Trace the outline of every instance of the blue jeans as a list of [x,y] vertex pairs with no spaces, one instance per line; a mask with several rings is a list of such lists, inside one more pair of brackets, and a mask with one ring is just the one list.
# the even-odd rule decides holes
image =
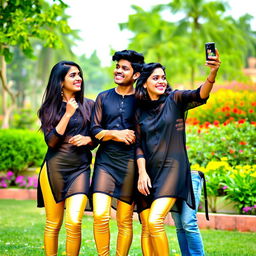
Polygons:
[[196,215],[200,200],[201,193],[201,189],[203,184],[203,181],[197,172],[191,171],[193,189],[195,197],[196,203],[196,210],[191,209],[185,202],[183,202],[182,209],[182,213],[172,212],[172,216],[175,223],[177,235],[178,240],[182,256],[204,255],[204,251],[203,244],[200,232],[198,227]]

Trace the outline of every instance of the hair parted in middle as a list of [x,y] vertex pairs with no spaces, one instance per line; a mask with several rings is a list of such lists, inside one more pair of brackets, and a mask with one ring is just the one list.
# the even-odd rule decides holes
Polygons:
[[85,125],[86,121],[89,118],[85,116],[85,112],[83,104],[84,100],[84,84],[83,73],[81,67],[76,63],[72,61],[61,61],[54,65],[51,71],[47,86],[44,93],[43,97],[43,101],[41,106],[38,112],[39,119],[41,120],[41,129],[49,130],[56,126],[59,121],[61,117],[60,113],[63,106],[62,104],[63,100],[62,93],[62,83],[65,79],[65,77],[72,66],[77,67],[80,73],[80,77],[82,78],[81,90],[75,93],[75,98],[79,106],[79,110],[83,117],[83,125]]
[[141,72],[142,67],[143,69],[144,60],[144,56],[141,54],[133,50],[121,50],[123,51],[119,51],[115,52],[113,56],[112,55],[112,60],[114,61],[118,61],[122,59],[126,60],[130,62],[134,71],[134,73],[139,72]]
[[[166,75],[165,68],[162,64],[158,63],[147,63],[149,64],[144,64],[142,70],[138,79],[137,79],[135,92],[135,96],[137,100],[145,101],[150,100],[150,98],[149,96],[146,88],[144,88],[144,84],[145,84],[147,80],[154,71],[155,69],[160,68],[164,71],[164,72]],[[172,89],[167,81],[167,86],[164,94],[168,94],[167,95],[172,91]]]

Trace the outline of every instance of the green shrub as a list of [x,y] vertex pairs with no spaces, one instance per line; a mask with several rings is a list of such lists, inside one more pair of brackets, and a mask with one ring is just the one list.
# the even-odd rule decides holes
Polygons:
[[240,213],[251,214],[255,214],[256,206],[256,165],[251,166],[247,165],[245,166],[236,166],[232,172],[225,176],[225,181],[223,184],[225,187],[226,194],[226,198],[227,198],[236,203],[237,208],[239,209]]
[[22,108],[24,109],[19,109],[15,111],[11,124],[11,127],[15,129],[31,129],[36,128],[36,122],[38,119],[36,113],[35,115],[35,111],[29,108]]
[[1,147],[0,156],[0,171],[6,171],[10,170],[14,172],[17,177],[19,171],[22,171],[32,166],[40,166],[43,160],[46,150],[46,146],[44,141],[43,136],[40,132],[31,131],[29,130],[7,129],[0,129],[0,143]]
[[187,147],[188,151],[189,159],[192,164],[198,164],[205,167],[211,161],[221,161],[222,157],[226,157],[228,162],[230,166],[243,165],[251,165],[255,163],[256,147],[255,133],[256,129],[254,125],[253,125],[248,122],[241,123],[235,122],[237,123],[231,123],[227,125],[217,125],[219,126],[210,125],[209,128],[200,128],[200,126],[187,126]]
[[239,165],[232,167],[227,163],[227,158],[222,158],[221,161],[212,161],[208,163],[206,167],[199,166],[198,164],[192,165],[191,168],[194,169],[199,170],[205,173],[207,185],[207,191],[208,195],[213,196],[214,201],[213,199],[210,206],[211,211],[216,212],[216,208],[217,196],[224,196],[234,203],[240,213],[251,214],[256,214],[256,165]]

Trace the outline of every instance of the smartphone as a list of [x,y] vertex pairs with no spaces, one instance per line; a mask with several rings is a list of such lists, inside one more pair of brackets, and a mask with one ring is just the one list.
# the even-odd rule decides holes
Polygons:
[[206,60],[212,60],[208,58],[210,57],[208,56],[216,56],[215,45],[215,43],[213,42],[207,42],[209,43],[205,43],[205,50],[206,56]]

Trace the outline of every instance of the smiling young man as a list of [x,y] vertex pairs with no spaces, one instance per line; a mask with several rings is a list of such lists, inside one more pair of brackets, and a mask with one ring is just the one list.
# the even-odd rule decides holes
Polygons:
[[94,222],[94,234],[98,255],[109,255],[110,234],[109,227],[110,211],[111,205],[117,209],[118,236],[117,241],[116,255],[128,255],[129,250],[132,240],[133,233],[132,226],[132,219],[134,204],[134,192],[137,184],[135,178],[136,163],[134,158],[135,154],[135,149],[134,145],[135,139],[135,117],[136,103],[134,95],[135,91],[133,86],[135,81],[139,77],[141,69],[144,63],[144,59],[143,55],[131,50],[116,51],[111,60],[116,61],[116,66],[114,70],[114,81],[117,87],[111,89],[100,93],[97,97],[92,117],[92,122],[91,129],[92,133],[100,142],[100,146],[97,152],[92,183]]

